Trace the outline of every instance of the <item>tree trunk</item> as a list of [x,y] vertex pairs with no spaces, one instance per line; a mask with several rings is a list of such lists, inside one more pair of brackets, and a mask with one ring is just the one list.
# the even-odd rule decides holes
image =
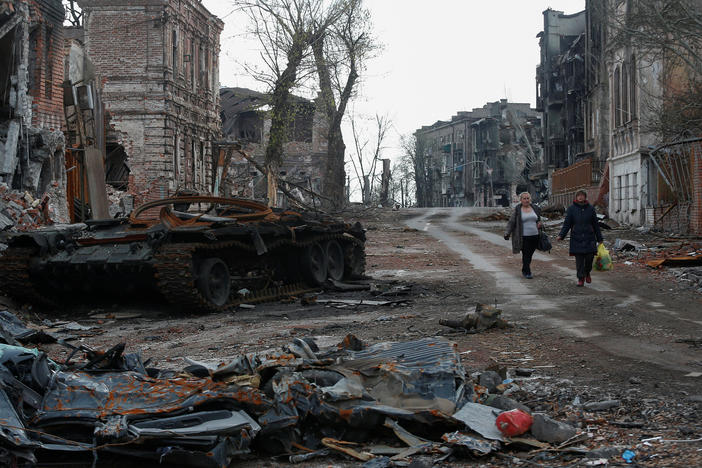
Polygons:
[[383,166],[381,182],[381,187],[380,202],[384,207],[388,206],[389,202],[388,198],[389,198],[390,169],[390,159],[382,159]]
[[350,58],[350,71],[344,88],[339,98],[338,108],[335,101],[329,69],[324,53],[324,38],[321,37],[311,42],[320,83],[320,94],[329,125],[327,141],[327,159],[322,190],[323,195],[330,200],[331,208],[340,209],[344,204],[344,185],[346,176],[344,168],[345,146],[341,129],[341,124],[347,103],[351,96],[351,92],[358,76],[354,56]]
[[288,53],[288,60],[286,68],[276,81],[272,96],[271,126],[265,156],[265,164],[268,171],[268,206],[275,206],[276,197],[273,189],[276,185],[275,179],[278,173],[278,169],[283,162],[284,152],[284,145],[287,140],[287,132],[289,121],[291,117],[290,92],[295,83],[297,71],[304,55],[304,51],[308,44],[308,34],[297,33],[293,38],[293,44]]

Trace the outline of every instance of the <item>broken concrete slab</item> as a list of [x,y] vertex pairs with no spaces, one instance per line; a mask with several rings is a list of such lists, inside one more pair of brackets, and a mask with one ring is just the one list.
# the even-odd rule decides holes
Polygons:
[[568,440],[577,434],[577,429],[565,423],[557,421],[542,413],[537,413],[533,415],[534,420],[531,428],[531,432],[537,440],[550,443],[556,444],[564,442]]

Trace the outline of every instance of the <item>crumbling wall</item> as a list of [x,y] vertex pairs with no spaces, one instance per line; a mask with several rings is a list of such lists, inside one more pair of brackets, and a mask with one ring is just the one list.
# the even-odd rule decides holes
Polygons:
[[[284,145],[282,166],[278,175],[282,179],[317,193],[321,193],[323,181],[324,168],[327,163],[327,142],[328,124],[326,116],[318,104],[296,96],[295,115],[288,131],[288,140]],[[226,88],[221,90],[225,102],[223,112],[223,128],[228,130],[227,138],[240,141],[244,146],[243,150],[257,161],[263,164],[271,123],[270,117],[261,111],[259,120],[247,119],[247,125],[257,123],[258,127],[253,131],[249,128],[247,133],[261,137],[254,139],[242,139],[241,128],[237,119],[241,116],[247,116],[266,102],[266,96],[261,93],[241,88]],[[267,194],[265,176],[257,172],[254,166],[244,158],[235,154],[227,170],[224,192],[236,196],[264,199]],[[304,190],[293,189],[299,198],[305,199]]]
[[[8,25],[0,43],[0,53],[4,60],[2,68],[0,114],[0,181],[3,185],[3,213],[19,225],[29,226],[56,221],[67,222],[66,185],[63,126],[63,96],[62,92],[63,68],[63,7],[60,0],[17,0],[4,4],[1,13],[5,20],[4,25]],[[39,204],[46,208],[44,217],[33,212],[23,216],[23,210],[36,210]],[[18,200],[30,200],[29,205],[20,207]],[[11,201],[13,205],[10,210],[5,210]]]

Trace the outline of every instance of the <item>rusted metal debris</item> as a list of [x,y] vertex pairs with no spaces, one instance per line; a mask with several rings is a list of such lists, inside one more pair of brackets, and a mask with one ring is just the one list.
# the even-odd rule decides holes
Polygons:
[[473,431],[463,421],[468,408],[480,408],[490,423],[501,410],[475,403],[486,395],[466,375],[455,344],[442,338],[428,338],[407,342],[383,342],[368,347],[350,335],[338,346],[320,350],[312,339],[297,339],[286,347],[241,355],[224,364],[213,366],[192,361],[183,369],[150,368],[138,354],[127,354],[122,343],[102,353],[79,345],[64,363],[51,362],[42,351],[0,343],[0,464],[33,466],[44,462],[61,463],[136,461],[200,467],[226,467],[234,458],[252,453],[258,456],[281,456],[294,463],[320,456],[345,456],[377,466],[391,466],[395,462],[407,463],[414,456],[449,457],[484,456],[502,448],[500,440],[488,440]]
[[87,295],[116,298],[134,297],[142,293],[160,293],[167,301],[180,308],[199,311],[221,311],[242,303],[249,304],[307,292],[329,280],[337,282],[362,277],[365,269],[364,228],[358,223],[351,225],[324,215],[273,209],[252,200],[197,196],[182,196],[147,203],[133,211],[128,218],[90,222],[5,235],[9,247],[0,255],[0,286],[6,293],[19,299],[40,304],[84,300]]
[[702,265],[702,255],[695,252],[693,254],[683,255],[666,256],[662,258],[658,258],[646,261],[646,265],[653,268],[658,268],[662,266],[678,267]]

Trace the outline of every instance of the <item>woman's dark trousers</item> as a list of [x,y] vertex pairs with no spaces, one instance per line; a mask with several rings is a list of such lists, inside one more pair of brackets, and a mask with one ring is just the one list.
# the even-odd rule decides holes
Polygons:
[[586,253],[584,254],[575,254],[576,262],[577,278],[581,280],[586,278],[590,273],[592,269],[593,260],[596,253]]
[[538,235],[533,236],[523,236],[522,241],[522,272],[524,275],[531,274],[530,264],[538,243]]

